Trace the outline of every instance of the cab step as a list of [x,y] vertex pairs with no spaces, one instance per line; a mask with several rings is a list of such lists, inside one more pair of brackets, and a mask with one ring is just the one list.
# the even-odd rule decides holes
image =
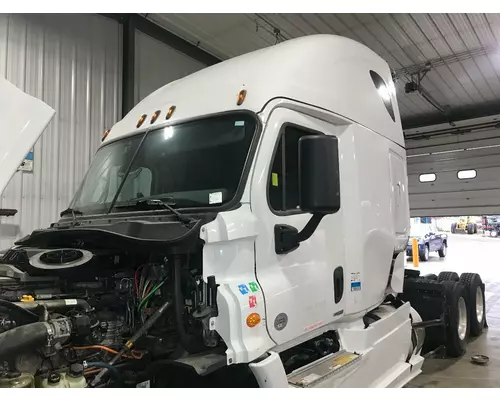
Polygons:
[[287,376],[289,384],[298,388],[306,388],[316,386],[326,379],[330,379],[340,374],[361,360],[361,355],[354,353],[345,351],[341,351],[334,354],[331,354],[313,362],[294,371]]

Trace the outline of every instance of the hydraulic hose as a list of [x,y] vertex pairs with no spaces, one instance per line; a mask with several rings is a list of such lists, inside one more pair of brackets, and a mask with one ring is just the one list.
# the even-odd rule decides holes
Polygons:
[[38,316],[34,313],[28,310],[23,307],[21,307],[16,303],[0,299],[0,311],[2,310],[12,318],[16,321],[17,325],[24,325],[32,323],[39,321]]
[[41,347],[46,344],[49,336],[49,325],[44,322],[37,322],[14,328],[0,334],[0,361],[4,361],[14,355],[21,353],[26,353]]
[[49,310],[63,310],[77,308],[83,311],[88,312],[92,309],[88,302],[82,299],[54,299],[52,300],[41,300],[21,302],[12,303],[25,310],[33,310],[41,306],[45,306]]
[[184,325],[183,312],[184,314],[184,298],[182,294],[181,279],[181,269],[182,265],[180,256],[176,256],[174,259],[174,292],[175,314],[177,332],[182,347],[190,354],[198,353],[206,349],[195,337],[194,337],[186,332]]

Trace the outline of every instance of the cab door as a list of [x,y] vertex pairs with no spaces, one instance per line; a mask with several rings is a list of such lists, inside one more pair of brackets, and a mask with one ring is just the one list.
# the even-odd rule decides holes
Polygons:
[[265,298],[266,306],[266,323],[270,336],[278,345],[299,337],[342,317],[345,303],[346,283],[350,279],[343,268],[344,255],[341,219],[341,208],[337,213],[325,216],[312,236],[296,249],[286,254],[278,254],[275,247],[275,227],[279,225],[287,225],[300,231],[311,218],[311,214],[302,212],[299,208],[298,175],[298,140],[305,135],[334,135],[338,133],[335,126],[315,118],[291,110],[278,108],[273,112],[268,120],[256,160],[255,170],[252,180],[251,199],[252,211],[259,220],[260,228],[255,247],[256,257],[256,275]]

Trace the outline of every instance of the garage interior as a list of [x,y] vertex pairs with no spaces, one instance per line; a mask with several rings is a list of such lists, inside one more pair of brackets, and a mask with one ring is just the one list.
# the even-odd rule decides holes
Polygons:
[[[387,61],[392,70],[406,143],[411,217],[447,218],[451,217],[500,215],[500,14],[151,14],[67,14],[0,14],[0,75],[31,95],[40,98],[56,110],[57,114],[0,197],[0,208],[19,210],[14,217],[0,217],[0,251],[35,229],[49,226],[68,205],[85,174],[104,133],[143,98],[165,84],[227,59],[304,35],[331,34],[347,37],[366,45]],[[486,285],[486,308],[488,327],[484,334],[470,343],[466,355],[457,360],[430,358],[424,363],[424,372],[407,386],[416,387],[500,387],[500,273],[496,268],[500,245],[499,237],[486,237],[480,229],[477,234],[454,234],[447,230],[449,252],[444,259],[432,253],[430,260],[415,267],[408,260],[408,268],[415,268],[425,274],[447,271],[479,273]],[[487,366],[471,365],[470,357],[476,354],[486,355],[491,359]]]

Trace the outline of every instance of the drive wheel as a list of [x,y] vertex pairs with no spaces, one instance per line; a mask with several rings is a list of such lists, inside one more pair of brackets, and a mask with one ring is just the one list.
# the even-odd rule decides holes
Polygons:
[[420,260],[425,262],[429,260],[429,247],[430,246],[426,245],[424,246],[424,250],[420,252]]
[[452,223],[451,228],[451,233],[455,233],[456,231],[456,225],[457,225],[456,223]]
[[482,281],[480,275],[475,273],[463,273],[460,277],[460,282],[465,288],[468,295],[468,306],[470,330],[471,336],[479,336],[482,332],[484,328],[486,319],[485,316],[485,299]]
[[453,281],[458,282],[460,279],[459,275],[455,272],[445,271],[441,272],[440,272],[438,276],[438,281],[440,282],[449,281]]
[[438,252],[440,258],[445,258],[447,253],[447,243],[445,242],[443,242],[443,246],[442,247]]
[[465,287],[458,282],[450,281],[445,281],[441,283],[444,287],[445,291],[447,309],[445,313],[446,333],[446,348],[448,356],[453,357],[458,357],[464,354],[466,350],[469,333],[469,323],[467,301],[467,293]]
[[467,233],[469,234],[473,234],[474,232],[474,228],[472,224],[468,224],[467,227]]

